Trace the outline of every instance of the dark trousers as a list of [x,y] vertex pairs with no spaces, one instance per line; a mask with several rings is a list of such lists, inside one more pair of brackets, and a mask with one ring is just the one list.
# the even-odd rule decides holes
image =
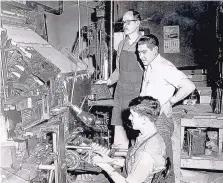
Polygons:
[[166,183],[175,183],[174,169],[173,166],[173,155],[172,142],[171,138],[173,134],[174,128],[174,126],[172,118],[167,118],[165,114],[163,112],[159,117],[155,123],[159,134],[161,135],[164,140],[166,147],[167,158],[168,156],[170,160],[170,168],[166,181]]

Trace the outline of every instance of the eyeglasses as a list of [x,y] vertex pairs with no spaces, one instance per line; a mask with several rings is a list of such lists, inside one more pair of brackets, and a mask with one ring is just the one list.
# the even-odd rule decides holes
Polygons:
[[123,24],[127,24],[128,26],[131,22],[135,21],[139,21],[137,20],[125,20],[127,21],[122,21]]

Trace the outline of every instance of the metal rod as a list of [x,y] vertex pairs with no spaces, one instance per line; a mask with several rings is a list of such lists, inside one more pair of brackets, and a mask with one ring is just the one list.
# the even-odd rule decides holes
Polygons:
[[80,107],[80,109],[82,109],[85,102],[87,98],[87,96],[85,96]]
[[[89,29],[88,31],[89,25],[89,13],[88,6],[87,6],[86,5],[86,10],[87,20],[87,44],[86,42],[87,46],[86,44],[87,48],[87,52],[89,55],[89,49],[90,41],[88,37],[88,33]],[[87,0],[86,1],[85,0],[86,4],[87,5]],[[90,58],[91,57],[87,58],[90,59]]]
[[40,164],[38,168],[40,169],[47,170],[55,170],[55,165],[46,165]]
[[50,170],[49,179],[48,183],[52,183],[54,178],[54,172],[55,174],[54,170]]
[[68,145],[67,144],[66,149],[79,149],[92,150],[92,147],[90,146],[78,146],[72,145]]
[[[92,147],[90,146],[78,146],[72,145],[68,145],[67,144],[66,149],[79,149],[92,150]],[[123,152],[127,152],[128,150],[127,149],[123,149],[115,148],[116,153],[117,152],[121,152],[119,153]],[[103,147],[102,145],[101,147]]]
[[108,135],[107,144],[109,148],[110,142],[110,130],[109,129],[107,131]]
[[113,0],[111,0],[110,3],[111,3],[110,6],[110,60],[109,58],[110,62],[110,74],[111,74],[113,70],[112,66],[113,60]]
[[102,42],[102,30],[101,29],[102,21],[100,20],[101,23],[99,33],[99,50],[100,48],[99,57],[99,70],[100,72],[99,79],[102,79],[103,75],[103,68],[102,64],[103,66],[102,61],[102,47],[103,49]]
[[[4,46],[1,50],[1,58],[2,62],[0,63],[1,65],[1,75],[2,81],[1,79],[2,83],[1,84],[3,85],[1,85],[3,88],[3,97],[4,95],[3,99],[5,103],[6,101],[6,99],[8,95],[5,82],[6,82],[6,78],[8,77],[7,70],[8,69],[7,65],[6,54]],[[6,29],[3,33],[7,35]],[[1,37],[4,38],[4,36]],[[5,39],[4,41],[6,41]],[[1,91],[2,93],[2,90]]]
[[[74,92],[74,85],[76,80],[76,76],[74,76],[73,79],[71,93],[70,101],[72,104]],[[77,65],[77,64],[76,63],[76,65]],[[76,67],[76,69],[77,69],[77,68]]]
[[[55,170],[55,183],[59,183],[59,179],[58,174],[59,176],[58,167],[58,160],[56,159],[54,160]],[[53,133],[53,152],[56,153],[57,153],[57,134],[55,133]]]
[[79,40],[78,44],[79,42],[78,47],[78,59],[79,57],[79,56],[81,48],[81,23],[80,8],[80,2],[79,1],[81,0],[78,0],[78,32]]
[[95,80],[99,79],[98,78],[97,76],[99,64],[98,65],[99,61],[99,53],[98,52],[100,48],[99,45],[99,37],[98,32],[99,28],[98,30],[99,22],[97,22],[96,25],[96,56],[95,54],[96,61],[96,66],[95,64],[96,68],[95,72],[96,70],[95,75]]
[[[78,56],[77,57],[79,62],[80,45],[80,35],[81,37],[80,30],[80,23],[81,25],[80,20],[80,4],[79,0],[78,1],[78,55],[77,53]],[[78,64],[79,63],[75,62],[76,68],[75,67],[75,72],[73,82],[71,94],[71,97],[70,102],[72,103],[74,92],[74,84],[76,80],[77,70]]]
[[71,53],[69,53],[71,57],[75,57],[73,58],[80,62],[86,66],[86,70],[88,67],[88,66],[84,61],[79,59],[79,57],[78,57],[74,54],[70,52]]

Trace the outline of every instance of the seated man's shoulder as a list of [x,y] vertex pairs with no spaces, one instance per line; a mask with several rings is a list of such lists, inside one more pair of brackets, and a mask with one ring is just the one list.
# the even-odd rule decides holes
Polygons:
[[146,142],[145,149],[144,149],[146,152],[158,154],[162,154],[165,150],[166,148],[164,140],[160,134],[158,132],[154,137],[150,139]]

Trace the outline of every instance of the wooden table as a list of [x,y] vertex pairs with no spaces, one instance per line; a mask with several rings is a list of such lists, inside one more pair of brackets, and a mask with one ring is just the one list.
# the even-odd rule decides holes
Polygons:
[[[176,114],[183,111],[184,114],[182,116],[180,120],[180,128],[174,130],[180,132],[181,137],[180,144],[177,145],[181,148],[176,148],[179,150],[180,160],[180,168],[204,169],[209,170],[223,170],[223,151],[222,147],[223,143],[223,114],[215,114],[213,113],[210,105],[209,105],[199,104],[201,105],[187,106],[177,106],[177,107],[173,109],[174,114]],[[197,157],[193,156],[187,156],[182,154],[182,150],[184,137],[185,127],[192,127],[205,128],[210,127],[219,129],[219,136],[218,140],[219,146],[219,152],[209,156],[206,155]],[[180,180],[176,180],[176,183],[180,182]],[[181,177],[179,176],[181,175],[177,176],[175,177]]]

